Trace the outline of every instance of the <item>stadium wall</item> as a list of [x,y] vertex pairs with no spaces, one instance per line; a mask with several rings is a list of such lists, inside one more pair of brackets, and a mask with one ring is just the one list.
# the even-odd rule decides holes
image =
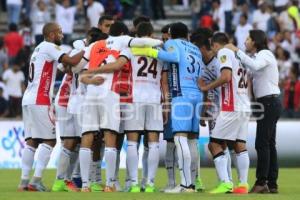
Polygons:
[[[20,168],[21,164],[21,160],[22,150],[25,144],[24,139],[24,127],[22,121],[0,121],[0,168]],[[300,167],[300,147],[299,143],[300,139],[300,121],[279,121],[277,125],[277,143],[280,166]],[[207,128],[201,127],[201,135],[199,141],[200,146],[201,164],[203,166],[212,166],[212,159],[207,147],[208,141],[209,141]],[[251,121],[249,125],[248,148],[250,154],[251,164],[255,165],[256,156],[255,145],[255,137],[256,123]],[[51,158],[48,168],[55,168],[59,147],[60,149],[60,141],[58,141]],[[165,141],[162,140],[162,136],[161,134],[160,145],[160,155],[161,165],[163,162],[164,154],[166,146]],[[125,168],[126,154],[126,140],[121,151],[121,168]],[[143,145],[140,145],[140,159],[143,151]],[[105,163],[103,161],[103,167],[105,167]],[[140,160],[140,167],[141,165],[141,158]]]

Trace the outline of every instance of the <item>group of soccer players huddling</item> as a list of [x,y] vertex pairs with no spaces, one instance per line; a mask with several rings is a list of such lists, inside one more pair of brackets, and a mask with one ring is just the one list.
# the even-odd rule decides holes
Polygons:
[[[25,92],[22,102],[26,144],[22,156],[22,173],[19,191],[48,191],[42,182],[42,174],[48,163],[56,141],[55,120],[57,122],[62,145],[57,163],[57,172],[51,191],[112,192],[121,191],[134,192],[156,192],[155,179],[159,161],[159,134],[164,132],[164,138],[167,142],[167,147],[165,160],[168,177],[167,186],[162,191],[172,193],[203,191],[204,187],[200,177],[200,157],[198,149],[199,126],[208,122],[210,136],[209,149],[212,154],[218,177],[218,185],[209,193],[248,193],[248,180],[249,159],[246,143],[250,113],[250,104],[248,94],[247,71],[229,47],[229,39],[225,33],[218,32],[213,34],[209,29],[199,28],[190,35],[187,26],[180,22],[165,26],[162,30],[162,40],[153,39],[153,27],[147,17],[138,17],[133,21],[134,29],[131,33],[123,22],[114,20],[109,16],[101,16],[97,28],[92,28],[88,31],[85,39],[75,41],[71,52],[65,53],[60,47],[63,35],[60,27],[55,23],[47,23],[43,29],[44,41],[35,48],[30,62],[28,87]],[[119,178],[120,153],[125,135],[127,139],[126,172],[125,189],[121,188]],[[65,73],[61,85],[53,102],[53,90],[57,68]],[[142,137],[144,141],[143,164],[143,175],[141,183],[138,176],[139,148]],[[234,188],[231,173],[231,158],[238,172],[238,182]],[[105,161],[106,183],[102,182],[101,164],[103,157]],[[176,186],[175,173],[177,166],[180,172],[180,184]],[[30,175],[37,147],[36,163],[33,176],[30,181]]]

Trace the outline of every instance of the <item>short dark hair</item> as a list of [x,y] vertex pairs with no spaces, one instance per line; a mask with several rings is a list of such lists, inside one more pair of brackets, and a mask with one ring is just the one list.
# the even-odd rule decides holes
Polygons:
[[108,35],[104,33],[100,30],[98,28],[92,27],[87,33],[88,36],[90,36],[90,38],[88,42],[90,44],[94,42],[99,40],[103,40],[108,38]]
[[98,21],[99,26],[101,24],[106,20],[112,21],[113,19],[114,18],[110,15],[104,15],[100,17]]
[[193,43],[200,48],[201,47],[205,46],[208,49],[210,49],[210,40],[213,35],[213,33],[210,29],[206,28],[199,28],[195,31],[193,32],[190,38],[191,42]]
[[264,31],[260,30],[250,30],[249,32],[249,36],[254,43],[254,45],[256,48],[257,52],[264,49],[268,49],[268,41],[267,36]]
[[110,28],[110,30],[109,35],[114,36],[120,36],[121,34],[128,35],[129,31],[127,26],[121,21],[116,21]]
[[171,24],[166,24],[168,25],[163,26],[161,30],[161,34],[162,33],[164,34],[169,33],[169,31]]
[[9,31],[17,31],[18,29],[17,24],[13,23],[10,23],[9,26]]
[[217,43],[223,45],[228,44],[229,42],[229,37],[225,34],[227,33],[220,32],[218,32],[214,34],[213,35],[211,39],[211,43],[214,44],[212,43]]
[[247,22],[248,18],[248,15],[245,13],[243,13],[243,15],[242,13],[240,17],[244,17],[246,20]]
[[176,22],[178,23],[173,23],[170,27],[170,34],[172,39],[181,38],[187,38],[188,36],[188,28],[185,24],[181,22]]
[[133,24],[135,28],[142,22],[150,22],[150,18],[148,16],[140,15],[141,16],[137,16],[137,17],[133,19]]
[[136,33],[138,37],[149,36],[152,34],[153,34],[154,30],[152,24],[148,22],[141,22],[137,27]]

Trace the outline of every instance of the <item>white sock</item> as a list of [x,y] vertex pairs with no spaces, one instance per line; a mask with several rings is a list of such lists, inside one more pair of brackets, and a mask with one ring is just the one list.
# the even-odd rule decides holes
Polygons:
[[167,142],[166,152],[165,159],[165,165],[167,170],[168,176],[168,186],[170,186],[175,187],[176,183],[175,176],[176,161],[176,148],[175,143],[171,142]]
[[181,185],[188,187],[191,185],[191,156],[188,144],[187,137],[181,136],[175,136],[174,139],[176,147],[178,158],[178,163],[180,172],[181,180]]
[[233,178],[232,180],[232,176],[231,161],[231,156],[228,148],[227,147],[224,151],[224,153],[227,159],[227,170],[230,181],[232,182]]
[[50,159],[51,154],[53,149],[50,145],[43,143],[39,145],[39,151],[37,157],[37,161],[34,174],[34,177],[42,177],[43,170],[46,168]]
[[96,175],[98,167],[99,161],[91,161],[90,165],[89,174],[89,179],[91,183],[95,183],[96,181]]
[[67,172],[68,169],[70,165],[70,161],[72,153],[72,152],[64,147],[62,147],[60,152],[59,161],[58,159],[57,173],[56,178],[61,180],[65,179]]
[[90,169],[90,165],[92,158],[92,153],[91,149],[87,148],[80,148],[79,154],[80,166],[80,172],[82,179],[82,187],[88,187],[90,186],[89,177]]
[[106,171],[106,185],[112,187],[113,187],[115,180],[115,173],[116,165],[117,149],[112,147],[105,147],[105,153]]
[[149,168],[148,163],[149,147],[145,147],[144,145],[144,149],[142,159],[142,177],[141,186],[144,187],[146,186],[148,173],[148,166]]
[[72,179],[72,175],[76,168],[76,164],[77,164],[79,152],[78,153],[79,149],[79,146],[77,150],[77,148],[71,153],[70,160],[70,164],[69,166],[66,174],[65,179],[70,181]]
[[157,142],[148,142],[149,149],[148,158],[148,167],[147,184],[149,184],[150,186],[154,186],[154,181],[156,174],[159,162],[159,143]]
[[220,181],[225,182],[230,182],[227,170],[227,158],[224,154],[219,156],[215,158],[214,157],[214,161],[217,173],[220,180]]
[[101,168],[101,164],[102,164],[101,160],[99,161],[98,162],[96,170],[95,179],[96,183],[101,184],[102,183]]
[[196,139],[189,139],[188,142],[189,147],[191,155],[191,180],[193,185],[195,185],[196,178],[198,169],[198,163],[201,161],[199,161],[198,144],[197,145],[198,141],[197,139]]
[[237,168],[237,157],[235,156],[237,156],[235,151],[233,150],[228,151],[230,152],[231,160],[233,164],[234,167]]
[[72,178],[81,178],[80,166],[80,162],[79,155],[78,153],[78,158],[75,164],[75,166],[72,174]]
[[137,146],[137,142],[132,141],[128,141],[127,146],[127,164],[129,176],[130,180],[131,178],[131,183],[134,185],[138,184],[138,155]]
[[116,165],[115,176],[116,180],[119,180],[119,175],[120,161],[120,152],[118,149],[117,152]]
[[128,163],[128,159],[126,159],[126,172],[125,185],[125,189],[128,189],[131,185],[131,180],[129,172],[129,168],[128,165],[129,167]]
[[245,151],[238,154],[236,154],[237,162],[237,169],[239,176],[239,182],[243,184],[248,182],[248,175],[249,165],[250,163],[248,151]]
[[30,146],[26,145],[27,146],[23,149],[22,156],[22,170],[21,179],[24,180],[29,180],[30,171],[31,171],[34,160],[34,156],[36,151],[36,149]]

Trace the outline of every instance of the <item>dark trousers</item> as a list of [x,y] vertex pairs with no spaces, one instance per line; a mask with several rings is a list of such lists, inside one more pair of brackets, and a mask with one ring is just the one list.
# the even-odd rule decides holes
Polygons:
[[255,184],[260,185],[268,184],[270,188],[277,188],[278,168],[277,156],[276,143],[276,125],[281,113],[281,103],[279,97],[264,97],[266,98],[261,98],[256,101],[262,104],[264,108],[263,112],[257,115],[260,119],[257,120],[257,125],[255,146],[257,153],[257,161],[256,176],[257,180]]

